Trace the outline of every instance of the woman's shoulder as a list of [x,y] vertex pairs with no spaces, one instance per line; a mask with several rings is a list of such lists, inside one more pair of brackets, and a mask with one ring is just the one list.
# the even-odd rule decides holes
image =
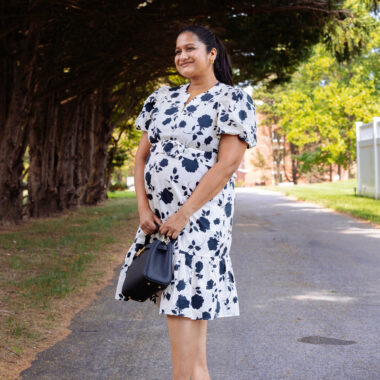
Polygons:
[[223,94],[227,97],[240,96],[245,94],[246,93],[242,88],[231,85],[226,84],[222,83],[222,87],[224,90]]
[[168,91],[171,87],[167,85],[162,85],[153,92],[156,96],[167,93]]
[[173,96],[175,97],[179,95],[175,95],[176,92],[180,91],[183,85],[172,86],[168,85],[164,85],[162,86],[156,90],[156,95],[158,98],[163,100]]
[[248,93],[244,90],[241,88],[226,84],[223,84],[222,90],[220,92],[218,98],[219,103],[226,106],[226,107],[232,104],[236,105],[237,103],[242,102],[248,101],[249,103],[253,104]]
[[170,87],[171,86],[164,85],[159,87],[155,90],[148,96],[147,101],[153,102],[156,103],[160,101],[168,94],[168,90]]

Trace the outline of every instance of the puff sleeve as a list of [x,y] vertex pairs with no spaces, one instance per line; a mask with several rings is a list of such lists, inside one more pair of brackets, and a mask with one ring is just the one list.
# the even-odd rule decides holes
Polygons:
[[250,95],[243,90],[238,88],[235,88],[219,101],[219,109],[217,121],[217,135],[226,134],[238,135],[239,139],[247,143],[247,150],[257,145],[257,129],[256,108]]
[[149,95],[145,101],[141,111],[135,121],[135,125],[136,129],[147,132],[152,121],[153,111],[157,102],[158,95],[160,90],[160,88],[159,88]]

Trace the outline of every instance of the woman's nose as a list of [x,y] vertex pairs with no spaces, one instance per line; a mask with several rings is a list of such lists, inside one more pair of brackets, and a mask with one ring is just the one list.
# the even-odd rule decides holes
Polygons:
[[179,58],[179,59],[181,63],[185,62],[188,58],[188,54],[186,53],[180,53]]

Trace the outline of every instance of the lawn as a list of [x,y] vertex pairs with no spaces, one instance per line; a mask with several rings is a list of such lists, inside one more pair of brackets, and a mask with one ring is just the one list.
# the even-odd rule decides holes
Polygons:
[[36,219],[15,227],[4,227],[0,229],[0,261],[2,274],[0,280],[0,379],[14,379],[18,368],[24,367],[32,356],[34,351],[43,349],[53,343],[52,336],[94,295],[96,290],[106,285],[105,280],[111,278],[115,267],[122,264],[126,249],[132,244],[139,223],[135,191],[110,193],[110,199],[98,206],[77,208],[58,217]]
[[323,206],[358,217],[365,220],[380,224],[380,200],[376,200],[371,198],[355,195],[355,189],[357,185],[356,179],[351,179],[342,181],[290,186],[263,186],[262,189],[274,190],[297,198],[297,199],[314,202]]

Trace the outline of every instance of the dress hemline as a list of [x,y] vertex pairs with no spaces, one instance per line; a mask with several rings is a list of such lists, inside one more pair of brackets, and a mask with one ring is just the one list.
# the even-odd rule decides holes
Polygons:
[[158,315],[170,315],[183,317],[188,318],[192,320],[215,320],[219,318],[232,317],[236,317],[240,316],[240,313],[236,314],[237,313],[225,314],[219,314],[213,318],[203,319],[205,318],[197,318],[189,316],[184,315],[180,315],[165,311],[166,312],[162,312],[160,309]]

